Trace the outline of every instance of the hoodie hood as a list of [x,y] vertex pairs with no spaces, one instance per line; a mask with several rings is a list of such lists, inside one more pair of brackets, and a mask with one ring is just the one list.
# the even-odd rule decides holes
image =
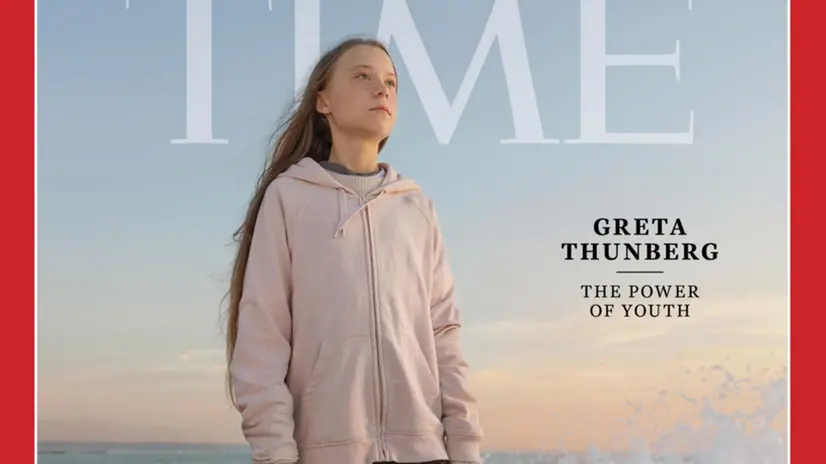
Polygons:
[[348,222],[373,202],[386,195],[407,193],[420,191],[420,187],[411,179],[402,178],[388,163],[378,163],[385,172],[384,180],[377,188],[367,194],[364,198],[354,202],[351,197],[358,197],[357,193],[339,183],[317,162],[311,158],[306,157],[289,168],[278,177],[290,178],[337,192],[338,202],[338,221],[334,233],[334,237],[345,237],[345,230]]
[[[354,195],[357,194],[338,182],[317,162],[311,158],[305,157],[285,171],[281,176],[298,180],[319,186],[338,190],[342,190]],[[387,163],[379,163],[379,165],[385,172],[385,178],[378,188],[371,192],[369,196],[371,197],[385,193],[400,193],[414,191],[419,191],[420,187],[411,179],[404,178],[399,174]]]

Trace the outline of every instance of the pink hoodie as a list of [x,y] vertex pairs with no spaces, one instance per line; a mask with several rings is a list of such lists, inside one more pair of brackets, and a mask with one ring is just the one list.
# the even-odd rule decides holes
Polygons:
[[240,306],[238,336],[230,368],[244,435],[251,446],[254,463],[369,464],[378,461],[415,462],[446,459],[456,462],[480,462],[481,432],[475,398],[468,392],[468,367],[462,355],[459,336],[460,318],[454,299],[454,289],[433,204],[412,180],[403,179],[388,165],[383,185],[363,198],[338,183],[316,162],[306,157],[277,178],[268,188],[256,223]]

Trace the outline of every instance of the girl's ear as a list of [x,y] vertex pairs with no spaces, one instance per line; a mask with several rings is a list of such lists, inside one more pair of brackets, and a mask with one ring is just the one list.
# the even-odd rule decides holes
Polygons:
[[329,103],[327,97],[323,91],[318,93],[316,99],[316,105],[315,105],[317,112],[323,115],[328,115],[330,112]]

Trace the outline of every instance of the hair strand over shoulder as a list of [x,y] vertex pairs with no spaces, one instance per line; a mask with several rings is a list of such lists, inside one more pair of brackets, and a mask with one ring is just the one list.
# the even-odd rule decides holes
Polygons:
[[[317,112],[315,106],[318,93],[323,90],[339,57],[348,50],[358,45],[367,45],[379,48],[387,53],[387,48],[378,40],[362,38],[352,38],[342,42],[324,54],[316,64],[301,95],[296,99],[285,114],[273,137],[274,142],[272,152],[259,178],[243,222],[234,235],[234,241],[238,244],[227,295],[228,306],[224,314],[226,345],[227,374],[226,378],[228,391],[231,401],[235,403],[233,381],[229,366],[231,364],[237,338],[240,307],[248,259],[256,223],[265,193],[270,184],[282,173],[305,157],[309,157],[319,162],[328,160],[332,143],[331,132],[325,118]],[[383,147],[386,139],[381,142],[379,148]]]

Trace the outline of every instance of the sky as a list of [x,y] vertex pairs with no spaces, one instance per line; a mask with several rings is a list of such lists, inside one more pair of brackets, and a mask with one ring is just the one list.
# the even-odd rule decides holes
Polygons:
[[[418,182],[437,204],[463,316],[465,347],[490,449],[623,447],[616,423],[630,420],[634,404],[642,412],[626,433],[651,441],[675,422],[699,420],[698,410],[681,395],[710,395],[721,410],[755,410],[762,387],[785,375],[787,336],[786,4],[777,1],[621,0],[610,1],[605,14],[607,53],[668,54],[679,40],[679,80],[669,67],[618,67],[607,70],[607,128],[619,132],[686,132],[692,110],[695,135],[691,144],[601,144],[501,143],[515,136],[506,69],[496,43],[484,61],[451,137],[444,136],[445,110],[428,117],[434,87],[412,82],[422,69],[407,42],[389,41],[400,78],[398,123],[381,159]],[[231,235],[241,220],[275,125],[294,92],[296,69],[293,1],[217,2],[212,7],[212,131],[224,144],[172,144],[186,135],[186,1],[71,1],[38,1],[38,411],[40,440],[240,442],[239,417],[230,407],[223,390],[220,311],[232,259]],[[544,137],[570,139],[581,137],[581,93],[596,77],[581,75],[581,11],[598,4],[595,0],[521,1],[517,6]],[[669,239],[719,245],[718,260],[666,263],[662,275],[617,275],[617,263],[565,261],[560,243],[604,241],[591,228],[598,217],[679,217],[687,235]],[[427,56],[449,102],[458,95],[494,4],[503,11],[516,0],[407,1]],[[698,285],[688,318],[623,318],[618,305],[636,301],[620,298],[613,318],[592,318],[580,285],[668,284]],[[323,49],[349,34],[377,34],[383,1],[320,2],[320,40]],[[726,373],[750,379],[750,388],[721,395]],[[511,85],[525,96],[523,79]],[[206,82],[200,74],[189,91]]]

